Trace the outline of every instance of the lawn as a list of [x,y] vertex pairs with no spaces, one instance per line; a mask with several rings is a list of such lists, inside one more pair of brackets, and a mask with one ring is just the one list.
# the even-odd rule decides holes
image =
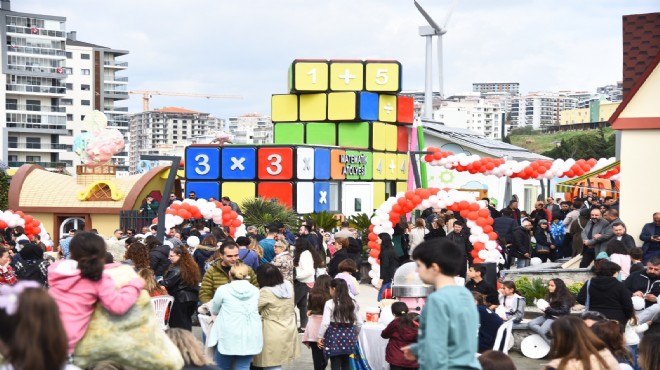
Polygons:
[[[510,136],[511,144],[522,147],[534,153],[542,153],[555,147],[561,140],[565,140],[576,136],[585,135],[597,135],[599,134],[598,130],[590,130],[586,131],[574,131],[546,134],[541,133],[528,135],[514,135]],[[605,128],[605,137],[607,138],[614,134],[614,130],[610,128]]]

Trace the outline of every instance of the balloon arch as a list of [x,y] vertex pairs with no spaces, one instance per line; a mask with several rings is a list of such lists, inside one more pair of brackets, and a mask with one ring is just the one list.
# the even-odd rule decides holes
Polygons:
[[[167,230],[178,225],[191,218],[196,219],[213,220],[214,223],[229,227],[231,237],[246,236],[246,229],[243,223],[243,216],[239,215],[228,206],[224,206],[221,202],[215,201],[208,201],[204,199],[185,199],[182,201],[175,201],[165,210],[165,226]],[[153,218],[153,224],[157,223],[157,218]]]
[[30,215],[26,215],[21,211],[4,210],[6,211],[0,213],[0,230],[8,228],[14,228],[18,226],[23,227],[25,235],[31,240],[34,235],[38,235],[41,237],[41,241],[45,243],[50,239],[50,237],[42,223]]
[[371,220],[368,246],[370,250],[370,256],[368,260],[372,268],[369,274],[374,284],[378,279],[380,266],[378,258],[380,253],[380,245],[376,242],[378,234],[383,233],[393,234],[395,224],[399,222],[401,216],[415,210],[423,210],[429,208],[445,208],[459,213],[466,221],[467,227],[471,229],[469,239],[474,248],[471,253],[474,263],[492,262],[503,263],[503,257],[498,247],[497,241],[498,236],[493,230],[493,221],[484,201],[475,200],[474,195],[467,192],[462,192],[455,189],[419,188],[414,191],[402,192],[386,200],[375,213]]

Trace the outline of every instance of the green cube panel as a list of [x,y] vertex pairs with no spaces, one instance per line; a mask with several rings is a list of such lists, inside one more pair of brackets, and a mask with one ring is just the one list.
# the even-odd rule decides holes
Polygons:
[[370,125],[368,122],[342,122],[338,124],[339,126],[339,130],[338,145],[343,147],[360,148],[368,149],[369,145],[370,131],[369,133]]
[[274,123],[274,144],[304,144],[305,133],[304,135],[305,128],[302,123]]
[[368,151],[363,151],[359,153],[363,155],[366,157],[365,173],[364,176],[360,176],[360,180],[372,180],[373,168],[373,157],[372,152]]
[[345,163],[346,169],[346,180],[371,180],[373,168],[372,159],[372,152],[348,150],[346,153],[347,158],[352,159]]
[[306,126],[306,138],[305,143],[308,144],[335,146],[337,143],[336,123],[308,123]]

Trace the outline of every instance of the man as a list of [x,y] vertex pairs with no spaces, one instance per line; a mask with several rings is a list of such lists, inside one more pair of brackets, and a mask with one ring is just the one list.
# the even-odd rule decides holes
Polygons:
[[322,239],[314,229],[314,224],[312,220],[304,220],[299,229],[299,238],[306,238],[310,243],[310,244],[316,248],[318,253],[324,258],[326,257],[326,247],[322,245]]
[[177,199],[176,195],[173,193],[172,193],[169,195],[168,206],[172,205],[173,202],[177,200],[181,200],[179,199]]
[[263,235],[259,234],[257,227],[253,225],[251,225],[246,228],[246,230],[247,236],[255,239],[259,242],[265,238]]
[[490,200],[488,197],[481,198],[483,199],[481,200],[484,201],[490,213],[491,218],[495,219],[501,217],[501,213],[494,207],[491,205]]
[[517,258],[516,265],[519,269],[530,265],[531,257],[531,233],[533,226],[530,220],[524,220],[521,227],[513,231],[513,242],[510,251],[510,260],[514,257]]
[[68,233],[68,235],[61,239],[60,242],[60,251],[64,259],[69,259],[70,255],[69,251],[69,247],[71,239],[74,237],[77,231],[76,229],[71,229]]
[[596,256],[605,248],[603,243],[608,240],[604,236],[607,231],[609,224],[606,220],[602,219],[601,212],[597,207],[590,210],[590,221],[582,231],[581,235],[583,243],[582,260],[580,263],[580,268],[586,268],[593,262]]
[[107,250],[113,257],[114,261],[118,262],[124,260],[124,255],[126,250],[123,235],[123,231],[120,229],[116,229],[113,234],[113,236],[108,239],[106,243]]
[[603,203],[611,209],[619,210],[619,204],[617,199],[615,199],[611,196],[606,196]]
[[266,237],[259,242],[259,244],[263,250],[263,255],[261,259],[261,263],[270,263],[276,255],[275,253],[274,246],[276,241],[275,238],[279,230],[275,225],[272,224],[267,226],[267,233]]
[[655,321],[660,321],[660,306],[658,303],[658,296],[660,296],[660,256],[655,256],[650,259],[646,265],[646,270],[632,273],[624,282],[625,287],[631,292],[633,296],[641,297],[645,299],[645,309],[637,314],[637,322],[642,323],[652,320]]
[[554,220],[565,220],[566,216],[571,212],[571,203],[566,201],[564,201],[560,203],[558,211],[552,214],[553,221]]
[[612,225],[613,238],[609,239],[606,246],[606,251],[610,244],[614,241],[621,241],[625,246],[628,251],[636,247],[635,241],[633,237],[627,234],[625,225],[621,222],[614,222]]
[[190,191],[188,195],[188,198],[193,200],[197,200],[196,192],[194,191]]
[[649,261],[653,256],[660,256],[660,212],[653,213],[653,222],[644,225],[641,233],[639,238],[644,242],[642,248],[644,251],[644,257],[643,262],[645,263]]
[[495,219],[492,226],[494,231],[498,234],[498,236],[506,241],[507,245],[510,245],[513,241],[513,232],[520,227],[520,224],[516,222],[513,218],[513,213],[511,209],[505,207],[500,214],[503,216]]
[[472,258],[471,252],[473,248],[471,244],[467,235],[463,231],[463,223],[460,221],[455,221],[453,227],[453,231],[447,235],[447,238],[453,242],[460,247],[464,254],[465,260],[462,267],[461,265],[459,276],[465,278],[466,276],[467,264],[471,264]]
[[483,264],[477,264],[470,267],[467,276],[469,280],[464,286],[471,291],[475,291],[484,295],[490,309],[495,310],[499,304],[497,289],[485,280],[484,280],[487,270],[486,266]]
[[232,211],[236,212],[238,214],[242,214],[240,208],[237,203],[233,202],[228,196],[223,196],[221,199],[223,206],[227,206],[231,207]]
[[[231,279],[229,272],[234,265],[239,261],[239,247],[234,241],[226,241],[217,249],[221,257],[213,262],[204,275],[201,287],[199,293],[199,299],[202,304],[209,302],[213,297],[218,287],[230,283]],[[257,282],[256,275],[252,269],[248,266],[249,269],[250,281],[255,287],[259,287]]]
[[512,199],[509,203],[508,208],[512,211],[513,219],[520,224],[521,220],[521,212],[519,208],[518,207],[518,202],[516,199]]
[[286,227],[282,222],[278,221],[274,222],[274,224],[278,231],[278,232],[284,236],[285,240],[289,245],[293,245],[295,242],[295,237],[293,233],[288,229]]
[[115,242],[120,240],[123,239],[123,231],[120,229],[115,229],[113,233],[113,236],[108,239],[108,241]]
[[556,205],[553,197],[548,197],[546,200],[545,208],[549,211],[552,219],[554,219],[555,218],[555,214],[559,213],[560,209],[560,206]]
[[139,210],[139,214],[143,217],[148,218],[149,222],[153,218],[157,216],[158,208],[159,208],[159,204],[151,195],[147,195],[144,202]]

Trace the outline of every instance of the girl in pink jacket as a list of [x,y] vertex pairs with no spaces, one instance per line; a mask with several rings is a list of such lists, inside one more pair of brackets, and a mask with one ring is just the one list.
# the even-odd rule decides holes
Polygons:
[[122,315],[128,311],[137,300],[144,283],[142,279],[136,278],[121,288],[117,288],[111,277],[104,273],[106,251],[105,242],[99,235],[87,232],[80,232],[70,241],[70,252],[71,260],[64,260],[56,262],[49,267],[48,278],[50,288],[49,292],[58,305],[61,317],[67,336],[69,354],[73,353],[77,344],[83,337],[87,329],[97,301],[109,312],[114,315]]

